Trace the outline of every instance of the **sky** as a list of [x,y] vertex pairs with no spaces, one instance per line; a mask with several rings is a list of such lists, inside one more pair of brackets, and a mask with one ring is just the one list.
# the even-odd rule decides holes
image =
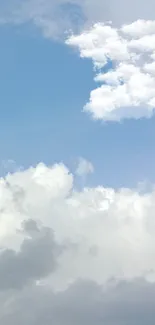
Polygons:
[[0,324],[5,325],[43,325],[80,325],[153,325],[155,316],[155,223],[154,219],[155,209],[155,82],[155,21],[153,16],[155,5],[153,1],[104,0],[13,0],[0,1],[0,111],[1,115],[0,140],[0,303]]

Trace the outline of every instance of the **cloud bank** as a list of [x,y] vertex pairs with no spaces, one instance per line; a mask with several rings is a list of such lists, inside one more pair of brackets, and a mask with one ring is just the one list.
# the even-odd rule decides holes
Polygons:
[[12,323],[23,325],[28,323],[31,325],[44,323],[46,325],[53,323],[58,324],[99,324],[103,323],[107,325],[125,324],[153,324],[155,314],[154,310],[155,285],[155,224],[154,219],[155,203],[155,192],[153,188],[150,192],[142,192],[138,189],[121,188],[116,190],[112,188],[105,188],[101,185],[93,188],[84,188],[78,192],[74,184],[74,176],[63,163],[49,167],[42,163],[34,167],[10,174],[0,180],[0,209],[1,213],[0,222],[0,301],[1,305],[0,320],[2,325],[8,325]]
[[148,118],[153,115],[155,106],[155,21],[138,20],[130,24],[122,25],[121,28],[114,28],[113,26],[99,23],[95,24],[91,29],[79,35],[73,35],[65,42],[69,45],[78,49],[82,58],[92,59],[96,72],[95,81],[101,84],[95,89],[91,91],[89,102],[85,105],[84,110],[92,115],[93,119],[98,119],[106,121],[119,121],[126,118],[134,118],[136,119],[144,117]]

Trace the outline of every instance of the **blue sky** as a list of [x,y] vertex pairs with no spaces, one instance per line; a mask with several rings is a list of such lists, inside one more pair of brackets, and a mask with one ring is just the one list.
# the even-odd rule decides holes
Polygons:
[[120,123],[114,122],[94,122],[87,113],[81,112],[89,97],[90,91],[96,86],[93,80],[94,76],[91,60],[81,59],[77,52],[63,43],[44,38],[33,26],[28,24],[21,26],[1,26],[0,31],[1,48],[0,57],[0,70],[1,76],[0,81],[1,97],[0,95],[1,121],[0,136],[1,160],[13,159],[17,164],[26,167],[36,164],[41,161],[50,164],[61,161],[65,162],[73,171],[78,157],[83,157],[93,162],[95,173],[89,176],[88,184],[94,185],[100,182],[106,186],[118,187],[123,186],[133,186],[142,181],[155,181],[154,169],[155,159],[155,118],[135,120],[134,119],[126,120]]

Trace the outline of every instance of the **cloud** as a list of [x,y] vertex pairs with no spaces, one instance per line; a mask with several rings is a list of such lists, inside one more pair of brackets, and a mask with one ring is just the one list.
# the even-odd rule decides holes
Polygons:
[[90,26],[92,23],[100,21],[111,21],[118,26],[123,23],[131,22],[140,18],[143,19],[154,19],[154,13],[155,5],[153,0],[143,1],[143,3],[139,0],[135,1],[121,0],[109,0],[108,2],[105,0],[54,0],[15,0],[12,2],[11,0],[7,0],[0,3],[0,22],[3,23],[19,24],[28,23],[32,23],[42,30],[44,36],[54,38],[64,34],[64,31],[71,29],[75,31],[80,30],[85,26]]
[[41,163],[35,167],[15,172],[0,179],[0,209],[1,213],[0,222],[0,302],[1,306],[0,315],[0,321],[2,325],[10,325],[12,321],[15,325],[37,324],[80,324],[93,323],[109,325],[125,325],[146,324],[146,320],[152,325],[154,320],[155,272],[155,224],[154,219],[155,203],[155,194],[154,187],[149,191],[141,192],[140,188],[134,189],[122,188],[115,190],[111,188],[106,188],[101,184],[97,187],[85,188],[77,192],[74,186],[74,176],[63,163],[50,166]]
[[80,159],[79,157],[79,162],[75,172],[77,172],[75,173],[79,176],[86,176],[88,174],[93,173],[94,169],[93,165],[92,164],[92,163],[85,159],[81,157]]
[[[67,39],[67,44],[79,49],[81,57],[92,59],[96,70],[95,80],[97,87],[91,91],[89,100],[84,107],[84,111],[89,113],[94,119],[98,119],[106,121],[119,121],[123,119],[131,118],[138,119],[143,117],[149,118],[154,114],[155,100],[154,92],[155,84],[155,67],[154,63],[155,55],[155,21],[153,20],[153,1],[146,2],[134,1],[129,1],[121,0],[117,1],[111,0],[109,2],[98,0],[73,0],[69,1],[63,0],[24,0],[22,1],[18,0],[12,1],[8,0],[4,3],[0,4],[0,20],[1,24],[14,24],[18,26],[22,24],[31,24],[40,29],[42,34],[46,37],[51,38],[66,38],[73,30],[73,35]],[[113,25],[105,22],[111,20]],[[122,9],[118,11],[118,6]],[[93,27],[89,27],[94,23]]]
[[[94,188],[83,188],[78,192],[74,187],[74,177],[63,164],[59,164],[49,167],[43,164],[40,164],[34,167],[8,175],[0,180],[0,209],[1,213],[0,224],[0,246],[3,250],[1,256],[5,256],[7,249],[11,250],[11,255],[17,265],[21,263],[20,259],[25,253],[25,259],[31,258],[31,252],[33,249],[32,256],[38,254],[36,245],[43,245],[44,249],[48,250],[47,255],[39,248],[42,258],[48,258],[52,252],[52,246],[55,251],[55,244],[62,245],[67,247],[59,257],[57,261],[60,267],[53,273],[50,280],[53,286],[57,289],[63,288],[78,278],[88,278],[101,284],[110,277],[130,277],[132,278],[146,274],[152,278],[154,274],[148,275],[155,268],[154,255],[155,251],[154,238],[155,229],[154,218],[154,200],[155,194],[154,189],[145,193],[138,189],[127,189],[121,188],[117,190],[110,188],[105,188],[101,185]],[[27,239],[24,232],[17,232],[23,222],[27,232],[30,231],[28,227],[33,226],[35,231],[31,234],[29,233],[30,238]],[[45,233],[48,228],[53,229],[54,235],[54,240],[50,232],[49,240]],[[42,224],[38,234],[37,229],[38,222]],[[27,223],[29,220],[33,220],[36,224]],[[45,267],[46,272],[46,263],[44,261]],[[17,252],[16,255],[12,250]]]
[[0,290],[15,289],[19,289],[28,284],[34,281],[39,280],[46,276],[55,270],[57,265],[57,258],[61,251],[62,247],[55,243],[53,234],[50,228],[46,227],[39,228],[34,220],[26,220],[23,224],[23,230],[28,236],[23,240],[19,252],[12,249],[3,249],[0,255]]
[[83,11],[78,1],[70,0],[72,1],[60,0],[15,0],[12,4],[12,0],[6,0],[6,2],[0,4],[0,24],[13,24],[17,26],[24,24],[32,24],[41,30],[42,35],[48,38],[57,38],[61,37],[69,30],[74,28],[75,32],[82,24],[83,27],[84,16]]
[[155,285],[147,282],[143,279],[136,279],[132,281],[122,281],[109,283],[103,286],[99,286],[94,282],[84,280],[76,282],[63,292],[55,293],[50,288],[44,287],[34,286],[10,297],[9,302],[3,305],[0,312],[1,325],[10,325],[14,323],[17,325],[24,325],[28,324],[32,325],[37,324],[39,325],[44,324],[49,325],[52,323],[62,325],[74,324],[73,325],[95,324],[99,325],[104,323],[106,325],[145,325],[146,323],[153,325],[155,313],[154,305],[155,295]]
[[155,108],[155,68],[154,64],[155,46],[155,21],[138,20],[130,24],[123,25],[119,28],[99,23],[95,24],[91,29],[78,35],[72,35],[66,42],[68,45],[79,49],[81,57],[91,59],[95,68],[96,73],[95,80],[98,83],[102,83],[97,88],[91,91],[89,102],[84,107],[84,111],[90,113],[94,119],[98,119],[106,121],[119,121],[126,118],[133,118],[138,119],[143,117],[148,118],[152,116]]

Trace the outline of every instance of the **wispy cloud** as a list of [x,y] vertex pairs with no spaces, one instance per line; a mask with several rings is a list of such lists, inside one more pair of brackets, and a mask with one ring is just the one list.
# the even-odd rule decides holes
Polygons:
[[75,173],[76,171],[76,175],[81,176],[85,176],[94,172],[94,168],[91,162],[81,157],[80,156],[77,167]]
[[0,7],[0,19],[1,23],[7,23],[20,24],[29,22],[33,23],[40,28],[46,37],[55,37],[62,36],[66,30],[72,29],[75,31],[80,28],[83,28],[84,24],[90,26],[93,22],[112,20],[117,26],[125,22],[130,22],[139,18],[150,19],[154,19],[154,13],[155,5],[153,0],[144,1],[136,0],[136,4],[134,0],[108,0],[110,1],[102,0],[61,0],[6,0],[5,2],[1,0]]

